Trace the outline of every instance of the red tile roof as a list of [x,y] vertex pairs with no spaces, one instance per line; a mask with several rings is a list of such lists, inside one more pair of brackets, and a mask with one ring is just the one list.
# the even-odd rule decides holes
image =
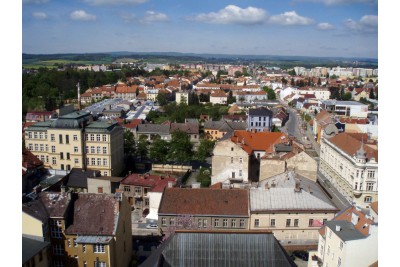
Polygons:
[[43,166],[43,162],[39,159],[27,149],[24,149],[22,152],[22,166],[28,169],[31,168],[36,168],[42,166]]
[[370,205],[372,210],[377,214],[378,214],[378,201],[371,203],[371,205]]
[[195,215],[210,215],[241,216],[249,216],[249,205],[248,190],[244,189],[224,189],[202,188],[198,189],[176,188],[166,188],[161,201],[159,209],[159,214]]
[[176,178],[172,176],[155,175],[145,174],[139,174],[135,173],[128,176],[121,181],[122,186],[123,185],[130,185],[146,187],[150,187],[152,188],[151,192],[162,192],[164,188],[168,186],[168,182],[172,182],[174,186],[176,183]]
[[288,137],[285,133],[277,132],[258,132],[256,133],[243,130],[237,130],[231,138],[231,141],[237,144],[242,146],[242,149],[246,151],[250,155],[254,151],[258,150],[259,151],[270,151],[272,146],[276,144],[288,142]]

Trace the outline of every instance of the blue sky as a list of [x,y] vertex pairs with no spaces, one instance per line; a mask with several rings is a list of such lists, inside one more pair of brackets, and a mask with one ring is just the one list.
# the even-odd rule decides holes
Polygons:
[[143,52],[179,52],[268,55],[313,56],[364,57],[378,58],[378,0],[253,0],[249,1],[219,0],[184,1],[168,0],[22,0],[22,53],[86,53],[120,51]]

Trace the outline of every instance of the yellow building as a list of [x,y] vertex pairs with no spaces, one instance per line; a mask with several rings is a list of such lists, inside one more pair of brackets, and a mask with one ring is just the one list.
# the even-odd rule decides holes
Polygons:
[[73,167],[100,171],[102,176],[115,175],[119,175],[123,168],[123,128],[116,123],[101,121],[92,121],[91,113],[81,112],[74,112],[60,117],[56,120],[36,123],[27,128],[25,132],[25,143],[27,148],[36,156],[43,161],[45,167],[53,169],[66,170],[71,170]]
[[95,194],[81,193],[77,194],[50,192],[41,192],[36,200],[23,204],[23,236],[49,242],[51,247],[51,258],[52,266],[80,266],[85,267],[94,265],[106,267],[128,267],[131,257],[132,243],[131,210],[130,206],[123,194],[119,193],[114,195],[108,194]]

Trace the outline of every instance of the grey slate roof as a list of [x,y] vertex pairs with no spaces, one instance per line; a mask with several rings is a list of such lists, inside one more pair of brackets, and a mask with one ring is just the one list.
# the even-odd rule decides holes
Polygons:
[[40,241],[22,236],[22,264],[26,263],[29,260],[45,248],[50,245],[50,243],[45,241]]
[[273,116],[273,112],[270,110],[264,107],[260,107],[262,108],[253,109],[249,109],[249,116],[267,116],[271,117]]
[[272,233],[223,233],[219,232],[215,233],[187,232],[176,232],[140,266],[146,267],[149,266],[189,266],[193,267],[202,266],[273,266],[277,267],[292,266],[296,266],[275,238]]
[[[356,240],[365,238],[365,237],[361,232],[356,229],[352,223],[345,220],[339,220],[337,221],[328,221],[324,224],[329,228],[337,235],[338,235],[341,240],[345,241]],[[336,226],[340,226],[340,231],[336,231]]]
[[137,133],[140,134],[152,133],[159,134],[169,134],[170,125],[152,124],[139,124],[138,127]]
[[331,204],[323,201],[306,191],[302,190],[299,192],[295,192],[294,188],[271,188],[267,190],[262,188],[250,190],[250,210],[253,211],[283,210],[330,210],[334,212],[338,209]]
[[69,174],[68,177],[67,187],[80,188],[88,188],[87,184],[87,180],[88,176],[90,178],[95,177],[97,176],[95,171],[91,170],[84,170],[81,168],[73,168]]

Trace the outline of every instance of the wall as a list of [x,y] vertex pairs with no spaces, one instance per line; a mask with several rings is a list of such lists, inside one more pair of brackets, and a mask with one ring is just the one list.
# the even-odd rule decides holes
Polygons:
[[188,171],[188,170],[192,170],[192,166],[188,165],[179,165],[161,164],[152,164],[152,171],[169,172],[175,172],[184,173]]
[[262,181],[275,175],[285,172],[285,166],[286,164],[284,160],[276,159],[261,159],[260,166],[260,172],[259,181]]
[[[212,179],[211,184],[222,182],[232,177],[232,173],[235,172],[235,178],[239,178],[243,179],[243,182],[247,182],[249,179],[249,155],[238,145],[229,140],[223,140],[225,141],[217,142],[213,150],[212,163]],[[239,171],[242,170],[242,176],[239,176]],[[240,158],[242,158],[242,162],[240,164]]]
[[88,189],[88,193],[98,193],[98,187],[102,187],[103,189],[103,193],[110,194],[111,194],[111,183],[109,180],[95,179],[87,178]]
[[22,234],[33,237],[42,238],[44,238],[43,227],[43,223],[39,220],[29,215],[24,212],[22,212]]
[[287,168],[290,169],[295,169],[296,173],[297,173],[311,180],[316,182],[317,178],[317,174],[318,166],[317,162],[305,152],[304,151],[287,160]]

